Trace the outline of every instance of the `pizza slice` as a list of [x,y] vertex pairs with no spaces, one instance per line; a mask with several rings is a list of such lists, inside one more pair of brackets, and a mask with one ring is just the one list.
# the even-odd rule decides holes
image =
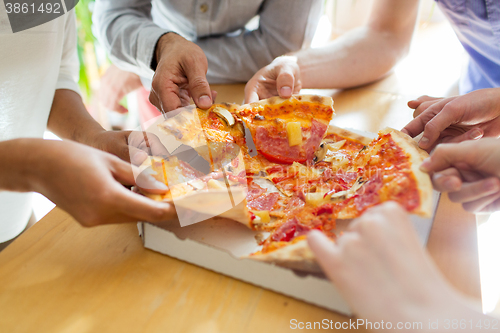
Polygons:
[[251,132],[257,151],[269,161],[282,164],[291,164],[295,162],[306,164],[312,163],[315,151],[326,133],[330,121],[334,113],[332,98],[310,95],[292,96],[289,100],[276,97],[245,105],[237,108],[236,112],[245,123]]
[[351,219],[359,216],[368,208],[387,201],[396,201],[410,213],[426,217],[432,216],[432,187],[429,176],[419,170],[420,163],[428,156],[426,152],[420,149],[415,141],[405,134],[393,129],[388,128],[379,132],[379,136],[359,151],[353,149],[352,153],[354,157],[348,170],[341,170],[336,173],[351,174],[347,189],[338,188],[327,192],[311,192],[305,194],[305,203],[300,209],[293,211],[285,222],[273,230],[271,234],[262,244],[262,250],[249,256],[256,260],[271,262],[286,267],[313,272],[320,272],[320,268],[315,261],[314,256],[308,247],[305,236],[311,229],[319,229],[333,241],[337,238],[336,219]]
[[343,171],[352,167],[353,160],[358,153],[371,142],[371,139],[347,130],[330,125],[328,129],[327,133],[315,153],[314,164],[307,167],[301,164],[295,162],[291,165],[272,163],[267,165],[263,168],[267,174],[267,178],[272,181],[279,190],[286,196],[300,195],[301,193],[320,192],[328,192],[337,186],[341,186],[343,190],[349,189],[349,184],[357,178],[355,174]]
[[247,150],[245,142],[244,129],[241,120],[236,116],[235,111],[237,106],[233,104],[215,104],[207,110],[197,108],[187,108],[173,117],[166,120],[158,126],[161,131],[172,136],[179,142],[195,149],[199,155],[209,162],[212,170],[221,169],[222,165],[227,165],[238,156],[241,150],[245,155]]

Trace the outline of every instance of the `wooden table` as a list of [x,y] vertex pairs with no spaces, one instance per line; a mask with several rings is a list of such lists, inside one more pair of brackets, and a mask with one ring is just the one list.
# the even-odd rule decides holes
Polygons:
[[[143,248],[135,224],[102,226],[89,229],[82,228],[62,210],[55,208],[47,216],[21,236],[0,254],[0,332],[242,332],[290,332],[290,319],[304,322],[321,320],[346,321],[347,317],[192,265]],[[475,217],[443,196],[440,202],[428,243],[428,250],[442,272],[457,289],[470,296],[480,298],[480,292]],[[336,125],[370,131],[376,131],[388,125],[399,129],[410,120],[412,112],[406,107],[406,101],[417,96],[404,96],[381,89],[383,82],[373,85],[341,92],[333,91],[321,91],[335,97]],[[218,92],[218,101],[242,103],[243,97],[243,85],[213,86]]]

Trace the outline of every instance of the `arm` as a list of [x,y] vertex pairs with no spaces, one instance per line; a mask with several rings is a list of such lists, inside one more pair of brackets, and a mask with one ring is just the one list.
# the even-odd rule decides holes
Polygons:
[[219,84],[223,83],[246,82],[261,68],[277,57],[286,53],[299,50],[304,43],[311,40],[320,16],[321,6],[321,1],[315,0],[306,1],[300,0],[265,0],[259,13],[260,17],[258,29],[251,31],[244,31],[236,36],[223,36],[215,38],[202,38],[195,41],[203,50],[208,60],[208,69],[207,78],[210,83]]
[[[334,243],[319,232],[311,232],[308,236],[308,242],[316,257],[326,274],[349,304],[357,317],[373,322],[391,322],[393,330],[398,322],[418,322],[422,323],[418,331],[434,332],[427,323],[439,320],[439,329],[444,330],[445,320],[453,320],[477,323],[486,319],[491,320],[495,318],[481,313],[481,308],[460,294],[446,281],[420,244],[405,210],[395,203],[389,202],[369,210],[360,218],[352,222],[347,231]],[[463,332],[481,331],[468,326]]]
[[98,38],[107,50],[112,60],[120,69],[137,74],[146,78],[152,78],[152,86],[149,101],[161,111],[167,112],[188,104],[191,96],[198,107],[206,109],[212,105],[213,96],[206,78],[208,67],[207,60],[202,50],[195,44],[174,33],[161,28],[154,24],[151,17],[151,0],[102,0],[96,2],[94,18],[98,31]]
[[[215,37],[198,38],[195,42],[204,52],[208,60],[208,70],[207,78],[212,83],[245,82],[261,67],[271,62],[273,58],[288,52],[297,50],[301,48],[305,40],[312,38],[319,16],[321,5],[320,0],[303,1],[299,0],[267,0],[261,5],[259,29],[252,31],[244,31],[236,36],[219,35]],[[108,51],[114,63],[124,70],[131,71],[149,79],[153,73],[149,66],[154,60],[153,56],[155,48],[161,36],[168,32],[154,24],[151,17],[151,0],[123,0],[117,1],[103,0],[96,3],[94,18],[98,31],[99,39]]]
[[[160,222],[176,217],[174,207],[166,203],[153,201],[126,189],[122,184],[135,185],[136,183],[132,166],[111,155],[77,143],[66,141],[57,141],[37,139],[14,139],[0,142],[0,156],[7,157],[0,160],[0,190],[24,192],[38,192],[42,194],[73,216],[76,220],[84,226],[91,226],[103,224],[143,221]],[[157,192],[163,192],[167,190],[166,186],[145,174],[141,174],[141,187],[152,189]]]
[[[131,161],[135,164],[141,163],[145,158],[145,153],[138,150],[143,144],[138,138],[143,138],[142,133],[134,136],[133,140],[129,139],[130,131],[106,131],[93,119],[86,109],[78,92],[78,86],[76,82],[78,77],[78,60],[76,50],[76,26],[74,12],[73,15],[67,15],[65,30],[63,51],[56,89],[48,121],[48,129],[62,138],[73,140],[116,155],[126,161]],[[148,133],[148,138],[154,153],[158,155],[169,155],[161,144],[156,136]]]
[[[379,0],[374,3],[369,22],[366,26],[355,29],[345,34],[324,47],[316,49],[301,50],[287,60],[286,66],[296,70],[286,70],[281,72],[284,63],[276,64],[272,63],[259,71],[250,81],[247,86],[246,93],[246,101],[254,101],[257,97],[262,98],[281,92],[281,87],[291,87],[285,91],[290,93],[294,91],[294,81],[301,81],[302,88],[347,88],[372,82],[381,78],[388,73],[399,60],[407,54],[417,19],[419,0],[398,1],[394,0]],[[263,84],[270,81],[279,82],[272,92]],[[276,61],[283,62],[279,57]]]

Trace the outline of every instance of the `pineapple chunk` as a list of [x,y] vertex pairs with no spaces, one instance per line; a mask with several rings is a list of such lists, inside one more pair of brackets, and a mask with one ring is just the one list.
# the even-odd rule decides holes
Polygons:
[[329,201],[329,198],[325,198],[325,192],[315,192],[313,193],[309,193],[305,194],[306,203],[311,205],[314,206],[319,206]]
[[263,223],[263,224],[271,222],[270,221],[270,216],[269,211],[265,210],[266,211],[258,211],[252,210],[252,212],[256,217],[260,218],[260,219],[259,223]]
[[288,122],[286,126],[289,144],[290,147],[294,146],[299,145],[302,143],[302,136],[301,123],[299,122]]

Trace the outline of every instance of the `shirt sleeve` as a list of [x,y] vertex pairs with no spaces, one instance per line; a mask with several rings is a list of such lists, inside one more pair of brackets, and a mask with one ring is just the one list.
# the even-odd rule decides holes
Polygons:
[[225,36],[214,38],[206,38],[195,41],[204,51],[207,57],[209,66],[207,76],[208,82],[216,84],[242,82],[248,81],[258,70],[271,62],[274,58],[299,49],[304,46],[308,46],[316,29],[321,12],[321,0],[315,0],[305,1],[301,0],[266,0],[261,8],[259,26],[256,30],[251,31],[245,30],[235,36]]
[[[222,83],[245,82],[251,78],[255,72],[272,61],[275,57],[300,49],[303,45],[311,40],[318,22],[321,9],[321,0],[266,0],[262,4],[259,14],[260,18],[258,29],[250,31],[244,29],[236,34],[232,33],[224,35],[211,36],[194,40],[203,50],[207,57],[209,66],[207,78],[210,83]],[[93,19],[96,26],[98,39],[109,53],[112,61],[120,68],[137,74],[146,79],[152,79],[153,71],[150,66],[157,41],[161,36],[170,31],[159,27],[153,23],[151,15],[151,0],[96,0]]]
[[56,89],[67,89],[72,90],[80,94],[80,90],[78,85],[79,71],[80,66],[77,51],[77,42],[76,21],[74,9],[72,10],[65,15],[65,22],[64,39],[62,49],[62,55],[56,87]]
[[150,79],[154,73],[151,68],[151,64],[156,44],[160,37],[169,31],[161,28],[153,23],[151,15],[151,0],[98,0],[95,4],[93,17],[93,21],[97,30],[95,33],[99,41],[104,47],[108,51],[111,61],[120,68],[127,71],[135,73],[142,77]]

